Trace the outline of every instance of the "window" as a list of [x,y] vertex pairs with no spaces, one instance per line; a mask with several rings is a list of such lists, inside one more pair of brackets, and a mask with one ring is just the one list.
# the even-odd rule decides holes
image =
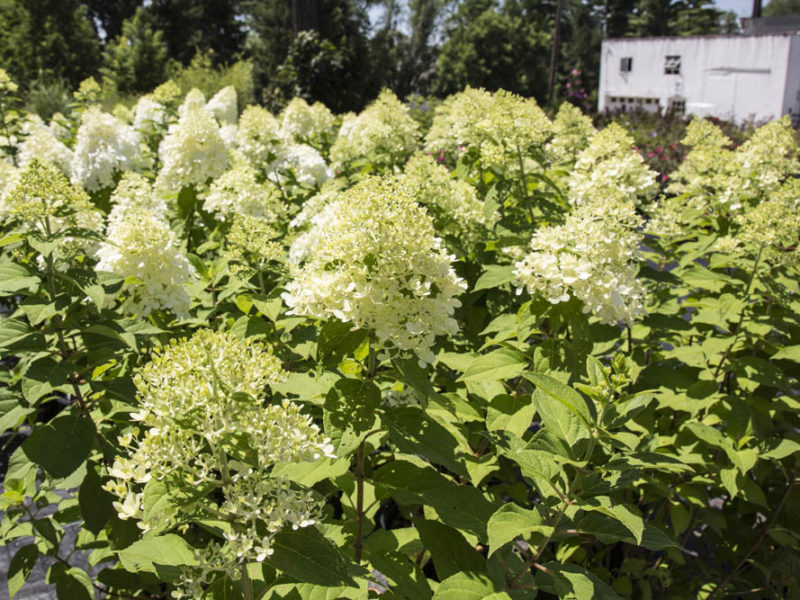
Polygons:
[[620,63],[620,71],[624,73],[631,72],[632,70],[632,57],[622,57]]
[[666,56],[665,61],[664,74],[680,74],[681,66],[681,56],[674,56]]
[[686,103],[685,99],[676,99],[671,101],[670,106],[670,112],[675,115],[684,115],[686,108]]

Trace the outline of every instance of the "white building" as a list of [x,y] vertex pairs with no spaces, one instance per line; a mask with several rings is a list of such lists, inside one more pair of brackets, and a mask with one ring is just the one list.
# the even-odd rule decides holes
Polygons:
[[719,118],[739,122],[752,119],[758,122],[790,114],[796,124],[800,118],[800,34],[770,34],[766,35],[745,35],[608,39],[603,41],[601,63],[598,108],[600,112],[637,109],[663,112],[669,110]]

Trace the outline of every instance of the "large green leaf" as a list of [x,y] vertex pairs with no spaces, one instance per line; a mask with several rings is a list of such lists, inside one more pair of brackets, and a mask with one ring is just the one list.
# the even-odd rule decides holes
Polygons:
[[459,446],[458,440],[445,428],[417,407],[401,407],[389,411],[384,420],[389,429],[390,436],[400,451],[425,457],[432,462],[446,467],[452,471],[461,475],[467,476],[463,453]]
[[39,399],[48,395],[59,388],[70,389],[66,386],[69,372],[65,367],[49,357],[44,357],[32,363],[25,373],[23,377],[21,385],[23,394],[28,403],[33,404]]
[[7,574],[8,590],[8,598],[12,599],[26,582],[37,562],[39,558],[40,553],[36,545],[32,544],[20,547],[10,562]]
[[368,333],[364,330],[353,329],[353,324],[343,323],[337,320],[332,320],[324,324],[320,331],[317,342],[317,358],[324,366],[335,366],[344,358],[352,353],[362,342]]
[[434,600],[483,600],[489,597],[499,598],[493,595],[495,592],[495,588],[490,578],[485,573],[465,571],[455,574],[441,582],[436,592],[433,597]]
[[422,519],[415,519],[414,524],[419,532],[420,538],[424,546],[431,554],[437,576],[441,580],[461,571],[484,571],[486,567],[486,562],[483,556],[472,547],[458,531],[439,522]]
[[504,544],[520,537],[525,538],[531,533],[539,533],[545,536],[552,534],[554,530],[552,526],[547,525],[539,512],[535,510],[529,510],[512,503],[507,503],[500,507],[492,516],[487,524],[487,528],[489,536],[488,541],[490,549],[490,555],[500,549]]
[[425,504],[434,508],[443,523],[452,527],[473,533],[481,540],[487,540],[486,524],[494,509],[478,489],[465,485],[457,485],[430,467],[422,468],[405,461],[398,460],[389,463],[377,470],[374,475],[375,482],[388,488],[395,500],[402,504]]
[[133,573],[140,571],[145,571],[157,574],[168,581],[173,581],[181,575],[181,566],[190,566],[196,564],[196,558],[193,550],[183,538],[175,534],[168,534],[159,536],[148,537],[137,541],[117,553],[123,568]]
[[469,365],[460,380],[470,382],[497,381],[510,379],[518,376],[523,373],[527,365],[527,361],[522,353],[510,348],[502,348],[476,357]]
[[591,410],[585,399],[579,393],[563,383],[552,377],[541,373],[524,373],[525,378],[532,382],[537,386],[537,390],[542,390],[548,397],[553,399],[568,409],[573,414],[579,418],[583,426],[588,430],[590,430],[594,421],[594,417]]
[[570,563],[563,564],[551,562],[544,565],[553,575],[554,586],[559,598],[563,600],[623,600],[608,584],[601,580],[593,573],[580,566]]
[[512,282],[515,278],[513,265],[487,265],[483,274],[478,279],[473,287],[472,291],[477,291],[494,288]]
[[356,586],[353,576],[359,571],[337,548],[314,527],[308,527],[295,530],[285,530],[276,535],[273,542],[274,553],[269,560],[270,564],[298,581],[326,586]]
[[58,478],[66,477],[75,471],[87,458],[95,439],[95,427],[93,422],[75,411],[75,414],[60,416],[49,423],[36,429],[23,444],[23,449],[30,459],[39,464],[53,477]]

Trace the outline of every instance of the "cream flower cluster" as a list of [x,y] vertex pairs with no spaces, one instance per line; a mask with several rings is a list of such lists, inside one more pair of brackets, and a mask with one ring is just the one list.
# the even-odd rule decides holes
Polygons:
[[532,294],[540,294],[554,304],[568,301],[571,295],[584,302],[584,311],[592,313],[603,322],[613,324],[621,322],[631,324],[636,317],[644,313],[645,289],[636,277],[638,270],[638,249],[643,237],[636,229],[642,224],[631,203],[606,203],[582,204],[568,215],[563,225],[541,228],[534,233],[530,246],[532,251],[514,266],[519,293],[525,288]]
[[757,202],[763,197],[776,189],[788,177],[796,176],[800,171],[800,163],[798,163],[798,149],[789,115],[779,120],[775,120],[755,130],[752,136],[735,151],[736,173],[742,181],[739,195],[743,201]]
[[240,118],[236,135],[237,148],[253,165],[266,166],[272,163],[278,156],[282,148],[288,141],[287,135],[282,131],[276,118],[265,109],[259,106],[249,106],[243,112]]
[[368,157],[375,163],[392,166],[402,164],[418,146],[420,134],[418,124],[411,116],[407,107],[389,90],[383,90],[375,101],[357,116],[344,122],[330,152],[331,161],[335,164],[341,166],[356,160]]
[[159,156],[164,166],[158,176],[158,187],[166,191],[177,193],[184,187],[201,186],[209,179],[219,176],[226,170],[228,164],[227,149],[220,132],[219,126],[212,116],[201,106],[196,106],[189,102],[187,97],[183,112],[177,123],[170,126],[167,134],[159,146]]
[[553,137],[546,147],[549,160],[554,163],[561,164],[569,164],[574,163],[580,153],[587,148],[592,138],[596,133],[591,118],[583,114],[581,110],[568,102],[563,102],[552,124]]
[[277,158],[269,167],[270,177],[282,182],[286,179],[285,173],[291,171],[297,183],[313,186],[319,186],[329,179],[333,177],[333,173],[326,163],[324,159],[316,149],[306,144],[290,143],[281,148]]
[[767,261],[776,264],[797,264],[800,260],[800,250],[798,250],[798,239],[800,239],[800,179],[793,178],[783,184],[755,206],[736,215],[734,219],[734,233],[717,241],[715,247],[717,251],[728,253],[747,252],[754,255],[760,252]]
[[240,271],[249,267],[256,270],[261,270],[269,261],[285,261],[285,252],[284,245],[277,240],[281,237],[281,233],[264,220],[253,216],[238,214],[234,216],[232,226],[225,238],[225,247],[224,254],[233,264],[229,267],[234,271]]
[[22,130],[24,141],[18,146],[18,162],[20,166],[24,166],[34,159],[38,159],[41,163],[52,165],[66,175],[70,175],[73,156],[71,150],[55,137],[51,129],[43,123],[38,116],[31,116],[23,125]]
[[669,175],[670,183],[665,190],[670,194],[676,196],[684,196],[684,202],[697,210],[705,211],[719,203],[728,204],[728,208],[737,209],[741,207],[733,193],[738,187],[734,152],[728,149],[732,142],[717,125],[708,120],[695,117],[688,125],[682,143],[692,148],[676,170]]
[[611,123],[593,137],[588,147],[579,154],[573,170],[568,179],[568,190],[569,201],[574,204],[613,201],[621,203],[631,202],[637,203],[652,197],[657,190],[656,173],[648,167],[641,156],[633,147],[633,139],[622,127],[615,123]]
[[72,170],[72,178],[74,182],[82,184],[85,189],[92,191],[113,187],[115,175],[126,170],[136,170],[144,166],[141,141],[137,132],[130,126],[125,124],[111,114],[105,113],[95,106],[91,106],[83,112],[73,153]]
[[123,175],[109,200],[113,208],[110,212],[107,219],[107,227],[116,227],[119,222],[127,218],[128,213],[134,210],[144,210],[165,221],[168,219],[168,210],[165,200],[157,194],[153,193],[152,187],[145,177],[136,173],[128,172]]
[[220,126],[233,125],[237,124],[238,114],[238,98],[237,93],[234,87],[229,85],[217,92],[205,106],[205,109],[216,119]]
[[[0,218],[12,220],[24,230],[33,230],[43,234],[52,234],[63,233],[71,229],[80,229],[100,234],[103,224],[102,216],[92,204],[87,194],[80,188],[71,184],[66,177],[52,166],[40,163],[37,159],[33,159],[23,168],[10,174],[10,180],[5,192],[0,198]],[[93,253],[96,246],[95,240],[65,235],[55,253],[56,259],[67,259],[79,253]]]
[[[452,266],[453,257],[448,254],[437,237],[431,219],[415,201],[409,189],[394,177],[367,179],[343,193],[314,217],[311,229],[294,242],[303,246],[307,254],[303,263],[292,267],[293,280],[288,283],[283,298],[290,310],[289,314],[307,315],[325,319],[335,318],[359,328],[372,330],[385,350],[415,353],[422,365],[434,361],[432,349],[437,335],[457,333],[458,324],[452,315],[461,302],[456,297],[466,289],[466,283],[457,276]],[[293,245],[292,256],[298,255]]]
[[533,149],[542,148],[551,135],[551,123],[534,99],[521,97],[501,89],[494,93],[468,87],[465,91],[449,97],[437,108],[433,123],[426,139],[426,149],[435,154],[442,153],[451,158],[456,156],[460,149],[476,148],[484,168],[505,167],[513,171],[519,169],[519,161],[525,159]]
[[134,110],[133,126],[136,131],[146,134],[152,133],[162,126],[166,125],[167,116],[167,112],[165,107],[154,99],[152,95],[145,95],[138,100]]
[[[276,463],[312,461],[324,456],[333,457],[333,447],[299,405],[286,400],[277,405],[268,402],[266,389],[286,377],[278,359],[268,349],[251,339],[241,340],[230,333],[201,329],[188,339],[173,341],[135,376],[141,409],[133,417],[140,422],[140,434],[127,433],[119,439],[128,456],[118,457],[110,471],[112,478],[105,487],[121,499],[115,505],[121,518],[138,518],[144,530],[172,527],[178,510],[200,519],[212,517],[233,522],[235,527],[225,533],[225,545],[211,545],[199,553],[202,564],[226,571],[246,562],[262,561],[272,553],[271,539],[283,526],[306,527],[314,524],[320,505],[308,491],[292,489],[288,481],[269,475]],[[183,507],[166,506],[160,511],[142,512],[143,485],[154,479],[172,488],[196,493],[197,489],[215,490],[214,494],[201,497]]]
[[314,216],[318,215],[322,210],[326,206],[336,198],[345,185],[341,179],[330,179],[324,183],[318,193],[312,196],[303,203],[300,211],[294,217],[290,223],[290,228],[295,229],[303,228],[310,224]]
[[437,230],[442,230],[447,222],[459,224],[459,228],[468,229],[485,223],[484,204],[478,198],[474,187],[462,180],[454,179],[446,167],[438,164],[429,156],[417,151],[405,165],[402,180],[410,189],[416,201],[426,207],[434,214]]
[[287,134],[299,142],[308,142],[319,136],[331,135],[334,131],[335,117],[325,105],[319,102],[309,105],[303,98],[295,97],[289,102],[280,115],[281,128]]
[[129,176],[123,179],[111,199],[114,205],[109,215],[106,235],[107,239],[97,251],[98,262],[96,270],[112,272],[127,278],[131,277],[136,280],[126,285],[127,297],[122,307],[123,311],[144,316],[157,309],[167,309],[178,315],[187,315],[190,304],[190,298],[185,286],[196,279],[195,270],[179,247],[177,238],[166,220],[166,207],[161,199],[154,195],[147,182],[141,177]]
[[252,216],[264,219],[269,222],[275,222],[286,210],[279,191],[271,182],[258,183],[256,171],[244,160],[240,160],[229,170],[213,181],[207,194],[203,206],[205,211],[216,214],[219,219],[223,221],[230,220],[235,214]]

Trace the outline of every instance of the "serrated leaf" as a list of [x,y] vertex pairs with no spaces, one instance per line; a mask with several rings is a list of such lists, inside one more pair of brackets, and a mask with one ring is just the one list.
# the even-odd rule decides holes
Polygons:
[[495,588],[491,580],[486,574],[479,572],[472,572],[466,571],[455,574],[441,582],[433,596],[433,600],[483,600],[495,593]]
[[175,534],[168,534],[139,540],[117,553],[123,568],[133,573],[144,571],[155,573],[171,582],[180,576],[182,566],[190,566],[196,564],[194,551],[183,538]]
[[593,573],[577,565],[571,563],[563,564],[551,562],[544,565],[554,574],[553,581],[560,600],[623,600],[608,584],[601,580]]
[[76,414],[60,416],[47,424],[36,429],[26,440],[23,445],[23,449],[29,458],[43,467],[53,478],[64,478],[73,473],[87,458],[95,439],[95,427],[93,422],[80,414]]
[[524,377],[536,385],[537,389],[541,390],[551,398],[557,401],[564,406],[573,414],[579,418],[585,428],[590,431],[594,418],[584,398],[577,392],[568,386],[551,376],[539,373],[525,373]]
[[446,467],[452,471],[463,476],[467,476],[464,460],[463,450],[459,448],[459,442],[448,430],[418,407],[400,407],[387,412],[384,418],[384,422],[389,430],[390,436],[401,452],[423,456],[432,462]]
[[522,352],[509,348],[502,348],[485,354],[477,356],[469,365],[459,381],[479,382],[484,381],[499,381],[513,378],[522,374],[528,364]]
[[40,555],[38,548],[32,544],[31,545],[23,546],[18,550],[10,562],[7,574],[9,597],[10,600],[16,595],[19,590],[26,582],[36,564]]
[[514,281],[515,277],[514,272],[514,267],[511,265],[487,265],[483,274],[478,278],[472,291],[479,291],[485,289],[495,288],[510,282]]
[[333,366],[338,364],[341,360],[355,351],[367,335],[366,331],[357,329],[353,330],[352,324],[343,323],[335,319],[324,324],[320,331],[317,343],[317,358],[324,366]]
[[94,600],[94,591],[91,579],[87,573],[81,569],[76,567],[70,567],[69,569],[59,570],[55,578],[56,591],[58,600]]
[[775,353],[771,358],[775,360],[783,359],[798,362],[800,362],[800,345],[796,345],[792,346],[789,346],[782,348]]
[[66,384],[69,373],[65,368],[50,357],[44,357],[32,363],[26,371],[21,382],[21,388],[24,396],[28,403],[32,405],[41,398],[50,394],[55,390]]
[[484,571],[486,567],[486,562],[483,556],[472,547],[458,531],[439,522],[422,519],[414,519],[414,525],[419,533],[420,539],[427,550],[431,553],[438,578],[443,579],[461,571]]
[[505,544],[521,536],[525,538],[529,534],[534,532],[547,536],[553,533],[554,528],[546,524],[538,511],[525,509],[513,503],[503,504],[492,516],[487,525],[487,529],[489,536],[488,542],[490,550],[490,556]]
[[357,569],[341,553],[337,548],[314,527],[306,527],[295,531],[289,530],[282,531],[275,536],[273,543],[274,554],[269,559],[270,564],[298,581],[326,586],[356,586],[352,576]]

